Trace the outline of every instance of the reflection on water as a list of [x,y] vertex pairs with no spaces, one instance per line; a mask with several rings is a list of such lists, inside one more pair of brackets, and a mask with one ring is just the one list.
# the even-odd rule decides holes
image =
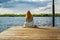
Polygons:
[[[0,31],[2,31],[13,26],[23,26],[25,21],[26,21],[25,18],[26,17],[0,17]],[[52,17],[34,17],[34,21],[36,25],[41,26],[52,26]],[[58,21],[60,21],[60,17],[56,17],[56,23],[55,21],[57,27],[58,26],[59,27],[60,26],[60,22]]]
[[60,17],[56,17],[55,20],[55,26],[60,28]]
[[52,26],[52,18],[50,17],[35,17],[34,20],[37,25],[42,26]]

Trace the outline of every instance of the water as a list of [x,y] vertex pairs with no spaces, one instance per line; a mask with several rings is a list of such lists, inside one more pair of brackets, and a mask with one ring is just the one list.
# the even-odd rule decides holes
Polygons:
[[[25,21],[26,21],[25,17],[0,17],[0,32],[9,28],[13,26],[23,26]],[[34,17],[34,21],[36,25],[41,26],[52,26],[52,17]],[[58,28],[60,25],[60,17],[56,17],[55,20],[55,24]]]

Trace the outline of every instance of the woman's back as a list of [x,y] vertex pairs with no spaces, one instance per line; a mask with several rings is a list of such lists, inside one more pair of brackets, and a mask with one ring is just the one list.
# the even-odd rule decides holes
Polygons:
[[31,13],[30,12],[29,10],[26,14],[26,18],[25,27],[27,27],[31,28],[35,26],[33,19],[33,17]]

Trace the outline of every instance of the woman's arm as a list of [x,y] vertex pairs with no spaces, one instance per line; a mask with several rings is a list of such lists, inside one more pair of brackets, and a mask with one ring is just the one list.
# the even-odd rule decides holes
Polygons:
[[27,26],[25,22],[23,27],[26,28],[27,28]]

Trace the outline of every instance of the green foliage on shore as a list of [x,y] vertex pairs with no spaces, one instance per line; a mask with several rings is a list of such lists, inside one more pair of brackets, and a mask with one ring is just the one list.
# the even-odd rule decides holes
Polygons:
[[0,16],[1,17],[21,17],[19,16],[23,17],[26,15],[24,14],[18,14],[20,15],[16,14],[3,14],[1,15]]
[[47,17],[45,16],[49,17],[53,15],[51,14],[33,14],[33,16],[38,17]]
[[[25,14],[0,14],[0,17],[25,17]],[[51,14],[31,14],[35,17],[50,17],[54,15]],[[60,17],[60,14],[55,14],[56,17]]]

